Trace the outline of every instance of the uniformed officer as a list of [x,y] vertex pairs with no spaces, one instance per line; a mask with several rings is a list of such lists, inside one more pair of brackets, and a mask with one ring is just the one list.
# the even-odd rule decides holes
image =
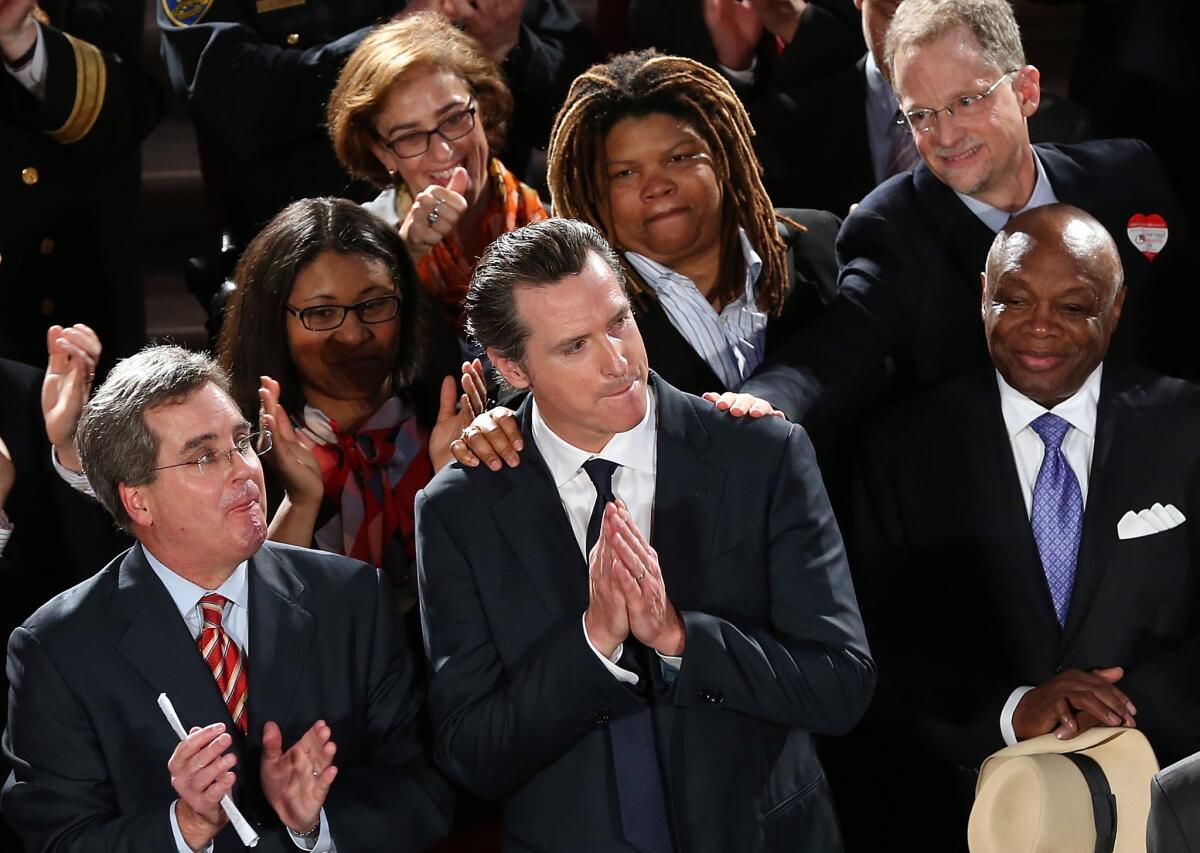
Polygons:
[[226,226],[242,246],[286,203],[305,197],[339,195],[362,201],[374,196],[375,189],[351,180],[337,163],[324,127],[324,107],[342,64],[371,27],[407,10],[440,10],[474,34],[503,66],[518,104],[509,151],[524,147],[510,163],[518,170],[532,145],[544,146],[551,121],[573,78],[597,57],[592,39],[567,0],[412,0],[172,0],[161,0],[158,11],[164,54],[173,88],[187,98],[199,133],[207,174]]
[[98,0],[51,0],[38,7],[33,0],[0,0],[0,46],[5,68],[0,73],[0,265],[0,355],[39,365],[45,362],[46,327],[85,322],[111,341],[112,297],[99,261],[91,181],[101,162],[117,160],[135,147],[162,115],[162,97],[151,78],[112,53],[114,20],[106,5]]

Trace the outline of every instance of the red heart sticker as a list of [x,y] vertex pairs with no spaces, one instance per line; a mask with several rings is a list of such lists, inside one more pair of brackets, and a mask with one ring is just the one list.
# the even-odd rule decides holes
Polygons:
[[1153,262],[1156,257],[1167,243],[1169,234],[1166,221],[1160,214],[1151,214],[1147,215],[1139,213],[1130,218],[1127,225],[1127,233],[1132,243],[1149,261]]

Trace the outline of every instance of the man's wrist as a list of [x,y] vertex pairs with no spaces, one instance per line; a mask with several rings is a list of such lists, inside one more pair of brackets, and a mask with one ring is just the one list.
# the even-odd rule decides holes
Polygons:
[[175,814],[176,822],[185,844],[193,850],[199,851],[206,849],[223,824],[214,824],[193,810],[184,799],[180,798],[176,801]]
[[589,617],[589,612],[584,613],[584,627],[587,639],[593,647],[606,658],[611,658],[615,650],[624,640],[603,635],[604,633],[596,628]]
[[0,36],[0,51],[3,55],[6,65],[11,69],[16,70],[22,67],[32,60],[38,37],[38,26],[32,14],[27,16],[17,30],[10,34]]
[[57,444],[53,445],[55,456],[59,464],[70,472],[78,474],[82,473],[82,464],[72,443],[67,444]]
[[669,657],[682,657],[686,640],[686,632],[684,624],[677,611],[672,608],[673,624],[669,630],[652,645],[659,655]]

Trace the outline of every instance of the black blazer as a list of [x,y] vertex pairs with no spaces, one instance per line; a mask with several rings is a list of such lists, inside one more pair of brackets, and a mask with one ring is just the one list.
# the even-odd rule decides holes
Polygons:
[[[833,247],[840,221],[837,216],[822,210],[780,209],[779,213],[804,226],[803,231],[780,221],[776,228],[788,245],[788,287],[782,313],[768,320],[764,363],[791,336],[810,323],[833,298],[837,287],[837,266]],[[648,288],[642,299],[635,303],[635,313],[650,364],[661,377],[680,390],[699,395],[705,392],[728,390],[703,358],[674,326],[655,293]]]
[[[893,394],[904,394],[933,385],[966,368],[989,363],[979,317],[981,296],[980,277],[994,234],[923,163],[913,172],[893,177],[874,190],[844,222],[837,241],[841,288],[821,320],[799,335],[742,389],[767,399],[806,425],[841,418],[864,403],[860,391],[866,380],[888,370],[894,373]],[[1153,152],[1137,140],[1106,140],[1071,146],[1035,145],[1057,198],[1090,212],[1111,231],[1122,258],[1128,291],[1121,322],[1112,341],[1111,355],[1174,375],[1200,376],[1192,319],[1200,308],[1194,280],[1195,256],[1191,229]],[[1168,243],[1152,262],[1142,255],[1127,236],[1128,221],[1137,213],[1162,215],[1170,229]]]
[[[1137,722],[1164,765],[1200,749],[1200,555],[1200,387],[1109,361],[1104,370],[1075,585],[1065,628],[1058,626],[1028,518],[1002,416],[994,371],[988,369],[967,374],[903,405],[868,429],[860,454],[861,469],[848,535],[856,583],[881,672],[874,713],[905,731],[915,749],[928,750],[950,764],[973,768],[1003,744],[998,723],[1002,706],[1016,686],[1042,684],[1063,668],[1125,667],[1121,687],[1138,707]],[[1169,531],[1120,541],[1116,526],[1126,511],[1147,509],[1157,502],[1174,504],[1188,520]]]
[[[262,794],[258,782],[263,722],[277,721],[289,746],[320,717],[331,725],[340,772],[324,806],[337,850],[419,850],[446,834],[451,806],[447,785],[429,765],[415,726],[421,697],[412,687],[414,662],[402,636],[394,632],[388,595],[375,569],[336,555],[268,543],[249,561],[249,732],[245,737],[235,728],[210,673],[166,589],[136,546],[89,580],[53,599],[14,633],[9,643],[9,672],[13,674],[9,725],[2,748],[14,768],[0,798],[4,818],[21,834],[29,850],[59,845],[77,851],[174,850],[168,808],[176,796],[165,764],[178,742],[155,702],[161,691],[169,695],[185,728],[222,721],[233,735],[237,777],[234,798],[262,837],[258,850],[290,851],[295,847]],[[215,839],[216,851],[243,850],[234,830],[226,826]]]
[[[842,849],[826,785],[811,733],[841,733],[856,723],[870,697],[874,675],[838,533],[806,434],[780,419],[733,419],[651,375],[658,398],[657,483],[651,540],[659,555],[669,596],[683,615],[688,639],[677,679],[667,684],[656,664],[642,670],[641,690],[613,678],[587,645],[580,619],[588,603],[587,568],[547,469],[531,437],[529,402],[519,412],[526,443],[522,466],[497,473],[450,465],[418,497],[418,558],[423,624],[433,669],[430,696],[438,762],[451,777],[478,795],[505,800],[505,850],[601,853],[631,850],[622,839],[606,725],[649,706],[658,736],[678,850],[705,853]],[[622,665],[637,666],[639,644],[630,637]]]
[[1151,808],[1148,822],[1147,841],[1147,853],[1193,853],[1200,850],[1200,810],[1196,807],[1200,799],[1200,755],[1193,755],[1156,773],[1151,785]]

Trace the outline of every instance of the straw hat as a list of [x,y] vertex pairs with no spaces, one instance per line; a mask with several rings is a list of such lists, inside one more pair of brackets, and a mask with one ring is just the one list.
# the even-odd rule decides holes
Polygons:
[[1028,740],[994,753],[982,764],[968,827],[968,844],[973,853],[1145,853],[1147,820],[1150,804],[1150,782],[1159,765],[1146,738],[1137,729],[1097,727],[1066,741],[1049,734]]

